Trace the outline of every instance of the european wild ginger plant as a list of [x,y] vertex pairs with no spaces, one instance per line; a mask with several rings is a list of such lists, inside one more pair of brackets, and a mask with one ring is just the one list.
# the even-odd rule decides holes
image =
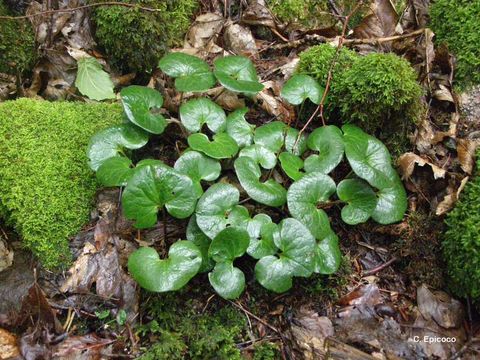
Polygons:
[[[158,111],[163,105],[163,96],[154,89],[140,86],[129,86],[121,91],[122,105],[129,122],[108,128],[92,137],[88,150],[89,163],[102,185],[123,187],[122,204],[124,215],[135,222],[135,227],[143,229],[155,226],[160,210],[177,219],[188,219],[186,239],[177,241],[170,246],[167,259],[160,259],[156,249],[143,246],[130,255],[128,266],[131,275],[145,289],[158,292],[179,290],[199,272],[207,272],[210,283],[218,294],[227,299],[239,298],[245,287],[245,274],[234,264],[237,259],[248,255],[256,260],[255,278],[263,287],[278,293],[291,289],[293,277],[310,277],[313,273],[332,274],[338,269],[341,259],[338,237],[332,229],[325,209],[334,204],[341,204],[341,218],[346,224],[355,225],[371,219],[383,225],[401,221],[407,206],[406,192],[398,175],[392,166],[389,152],[381,142],[352,124],[341,127],[329,125],[316,128],[309,134],[304,134],[280,121],[273,121],[257,127],[246,120],[247,108],[238,109],[228,114],[221,106],[201,94],[219,83],[226,89],[251,98],[263,89],[253,64],[247,57],[227,56],[214,60],[214,70],[205,62],[197,57],[181,53],[170,53],[160,60],[159,67],[167,75],[174,78],[177,91],[198,94],[195,98],[184,101],[179,108],[180,123],[187,135],[185,140],[188,146],[171,167],[157,159],[143,159],[134,164],[128,154],[145,146],[150,138],[160,136],[168,125],[179,121],[167,118]],[[280,95],[292,105],[300,105],[308,100],[319,105],[324,89],[309,75],[294,75],[284,85]],[[338,184],[328,175],[345,159],[352,171]],[[265,207],[277,208],[290,215],[276,223],[263,211]],[[232,183],[220,179],[231,164],[237,179]],[[289,179],[282,182],[271,176],[274,170],[284,173]]]

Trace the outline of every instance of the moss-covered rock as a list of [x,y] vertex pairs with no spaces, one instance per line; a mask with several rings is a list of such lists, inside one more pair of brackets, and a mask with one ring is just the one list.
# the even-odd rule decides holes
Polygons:
[[[0,20],[0,73],[17,74],[31,69],[35,63],[37,56],[35,41],[35,35],[31,24],[26,20],[3,20]],[[4,1],[0,0],[0,16],[9,16],[16,15],[10,12]]]
[[444,235],[443,244],[443,249],[444,257],[447,263],[448,273],[452,281],[449,282],[451,290],[458,296],[471,298],[480,304],[480,201],[480,171],[480,158],[477,161],[477,175],[466,186],[460,196],[460,198],[455,207],[447,216],[445,220],[447,229]]
[[[144,11],[138,8],[118,6],[104,6],[96,7],[93,13],[92,19],[96,27],[95,36],[98,43],[105,51],[112,64],[122,71],[149,72],[156,67],[159,59],[165,52],[168,47],[180,45],[193,17],[194,13],[198,7],[198,0],[122,0],[120,1],[160,10],[155,12]],[[92,0],[92,2],[106,2],[106,0]]]
[[50,268],[67,263],[69,259],[68,238],[73,235],[87,222],[97,184],[94,175],[87,165],[86,148],[91,136],[99,130],[122,120],[121,108],[117,105],[38,101],[27,99],[0,103],[0,212],[22,237],[26,246],[34,252],[45,266]]
[[[343,122],[354,122],[369,132],[373,133],[379,129],[384,129],[396,122],[412,124],[419,118],[422,107],[421,102],[422,90],[416,79],[416,73],[407,61],[394,54],[372,54],[361,56],[347,49],[342,49],[333,72],[333,76],[325,112],[329,115],[337,113]],[[297,72],[308,74],[314,77],[325,87],[327,75],[336,52],[336,49],[326,44],[311,47],[301,54]]]
[[430,14],[431,18],[431,26],[436,35],[436,42],[439,44],[447,44],[449,48],[456,56],[458,62],[455,75],[455,80],[460,89],[464,89],[472,85],[480,83],[480,8],[480,2],[469,0],[436,0],[432,5]]

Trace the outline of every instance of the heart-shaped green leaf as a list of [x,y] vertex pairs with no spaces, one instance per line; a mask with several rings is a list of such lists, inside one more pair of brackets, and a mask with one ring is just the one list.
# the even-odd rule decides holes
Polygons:
[[218,104],[207,98],[199,98],[190,100],[181,105],[179,112],[181,121],[185,128],[191,132],[200,132],[203,124],[207,124],[208,128],[214,133],[223,132],[226,127],[226,115],[223,109]]
[[221,159],[230,158],[237,154],[238,150],[238,146],[234,139],[233,139],[226,133],[219,133],[214,135],[212,141],[204,134],[200,133],[196,133],[190,135],[187,140],[190,147],[194,150],[200,151],[210,157],[216,159]]
[[[246,252],[251,256],[256,259],[260,259],[266,256],[273,255],[277,252],[277,248],[274,242],[274,235],[277,230],[278,226],[269,220],[265,218],[259,218],[262,214],[257,214],[252,220],[249,224],[250,244]],[[258,236],[256,233],[258,228],[260,230]],[[252,237],[253,234],[256,237]]]
[[288,208],[292,216],[303,223],[311,232],[316,239],[323,239],[331,230],[328,217],[324,210],[319,208],[323,203],[327,202],[330,196],[335,192],[336,188],[334,181],[328,176],[319,172],[314,172],[305,174],[300,180],[293,183],[290,187],[287,194]]
[[248,111],[247,107],[236,110],[228,115],[226,122],[226,131],[237,143],[239,147],[244,147],[252,144],[253,140],[253,135],[255,126],[248,123],[245,119],[245,115]]
[[279,156],[280,163],[282,168],[287,176],[291,178],[292,180],[296,181],[302,178],[305,173],[300,171],[304,165],[303,161],[300,157],[287,152],[282,152]]
[[159,68],[169,76],[176,78],[175,82],[175,86],[178,91],[187,92],[198,92],[205,91],[211,88],[215,85],[216,80],[207,63],[202,60],[198,57],[179,52],[173,52],[163,57],[159,62]]
[[231,225],[240,228],[245,229],[248,233],[250,237],[250,243],[247,250],[248,254],[257,259],[261,258],[268,255],[272,255],[276,253],[276,248],[273,241],[273,233],[276,228],[276,224],[274,224],[269,216],[265,214],[258,214],[251,219],[248,211],[249,210],[242,206],[236,206],[229,215],[229,220]]
[[113,91],[114,85],[108,73],[103,70],[102,66],[98,61],[98,60],[92,57],[86,57],[78,59],[78,70],[75,85],[82,94],[93,100],[97,100],[99,101],[107,99],[114,99],[115,95]]
[[281,97],[288,101],[291,105],[298,105],[304,102],[307,98],[317,105],[320,104],[324,91],[324,90],[316,80],[312,77],[308,75],[299,74],[291,77],[284,85],[281,91]]
[[190,281],[199,271],[202,261],[202,257],[200,251],[193,242],[187,241],[178,241],[169,248],[168,259],[160,259],[156,249],[145,247],[140,248],[131,254],[128,261],[128,269],[133,278],[144,288],[151,291],[159,292],[174,291],[180,289]]
[[104,186],[110,187],[119,186],[125,186],[128,180],[133,174],[132,161],[128,158],[119,156],[115,156],[104,161],[98,169],[96,173],[97,180]]
[[208,274],[210,284],[220,296],[226,299],[235,299],[239,297],[244,290],[245,286],[245,276],[243,272],[236,267],[234,267],[232,262],[222,262],[216,264],[214,270]]
[[342,129],[344,133],[344,140],[346,157],[355,174],[359,177],[365,180],[372,186],[379,189],[390,187],[394,184],[399,182],[399,178],[397,172],[391,167],[391,158],[387,149],[383,143],[374,137],[367,134],[355,125],[344,125]]
[[263,85],[259,83],[257,74],[254,65],[248,58],[240,56],[228,56],[221,58],[219,58],[214,62],[215,68],[214,72],[215,76],[222,86],[231,91],[243,93],[247,95],[254,95],[263,89]]
[[292,277],[296,276],[307,277],[311,275],[313,271],[315,263],[315,249],[316,245],[315,240],[309,230],[297,220],[290,218],[286,218],[280,223],[277,230],[273,236],[275,244],[281,251],[280,256],[268,256],[264,257],[258,261],[255,267],[255,276],[261,285],[270,290],[277,292],[283,292],[291,288],[292,284]]
[[196,209],[197,224],[200,228],[209,238],[213,239],[216,235],[230,224],[229,216],[233,209],[237,206],[240,196],[239,190],[233,185],[221,183],[216,183],[207,189],[203,195],[199,200]]
[[201,185],[201,180],[210,181],[214,181],[219,177],[221,170],[221,166],[219,162],[200,153],[195,151],[187,151],[178,158],[174,165],[175,170],[190,177],[193,181],[197,197],[199,197],[204,193]]
[[196,216],[192,215],[187,226],[186,233],[187,240],[192,241],[197,247],[200,251],[202,256],[202,263],[199,272],[207,272],[213,269],[215,263],[208,255],[208,251],[211,241],[201,230],[198,226],[196,220]]
[[135,220],[135,226],[138,228],[147,228],[152,226],[156,223],[158,210],[165,206],[169,214],[174,217],[182,219],[191,215],[195,209],[196,201],[196,195],[192,181],[188,176],[180,174],[175,170],[165,165],[146,165],[136,168],[132,177],[130,178],[122,196],[122,200],[124,215],[129,219]]
[[314,272],[322,274],[332,274],[337,271],[341,264],[342,258],[341,252],[339,246],[338,237],[333,231],[328,235],[316,245],[315,254],[315,261]]
[[299,130],[289,127],[287,127],[285,138],[285,149],[286,151],[295,155],[300,156],[304,153],[307,148],[307,138],[305,134],[306,133],[302,133],[299,138]]
[[384,144],[377,139],[367,134],[357,127],[353,125],[344,125],[342,129],[344,133],[345,151],[348,160],[352,168],[356,175],[365,180],[372,186],[378,188],[376,207],[372,214],[372,218],[376,221],[382,224],[388,224],[399,221],[402,219],[407,207],[407,199],[405,190],[396,170],[392,167],[390,154]]
[[342,208],[341,215],[343,221],[350,225],[354,225],[366,222],[372,214],[377,204],[377,198],[375,193],[371,187],[365,181],[358,179],[345,179],[338,184],[337,189],[337,194],[340,200],[349,203]]
[[143,147],[148,141],[148,135],[142,130],[130,124],[122,124],[120,125],[116,125],[99,132],[91,138],[87,150],[87,155],[89,159],[89,165],[92,170],[96,171],[105,160],[123,153],[123,149],[137,149]]
[[234,259],[244,255],[248,247],[250,240],[248,232],[244,229],[237,227],[227,227],[218,233],[212,241],[209,248],[209,256],[216,262],[233,262]]
[[263,146],[257,144],[253,144],[242,149],[239,154],[239,157],[248,157],[252,159],[261,166],[265,169],[272,169],[275,167],[277,160],[275,153],[268,149]]
[[406,211],[408,204],[406,193],[400,180],[396,185],[382,189],[377,194],[377,204],[372,214],[372,218],[377,222],[381,224],[389,224],[401,221]]
[[261,171],[257,163],[252,159],[248,157],[240,157],[235,160],[234,167],[240,183],[250,197],[259,203],[274,207],[282,206],[286,201],[286,190],[278,183],[274,180],[270,179],[265,182],[260,182]]
[[158,91],[144,86],[131,85],[122,89],[120,93],[125,114],[130,121],[136,125],[149,132],[155,134],[161,134],[168,124],[165,118],[158,112],[163,104],[163,97]]
[[255,144],[261,145],[265,147],[275,153],[279,152],[283,146],[286,134],[287,126],[285,123],[278,121],[274,121],[258,127],[255,131],[254,138]]
[[304,167],[307,172],[320,172],[326,174],[330,173],[342,160],[344,152],[343,136],[341,130],[337,127],[333,125],[328,125],[316,129],[308,136],[307,145],[311,150],[318,151],[319,155],[311,155],[305,160]]
[[218,263],[209,275],[209,281],[219,295],[227,299],[232,299],[236,298],[242,293],[245,286],[245,278],[243,272],[237,268],[233,266],[234,259],[240,257],[246,252],[250,239],[248,232],[243,229],[235,227],[228,227],[218,233],[212,241],[209,250],[209,256]]

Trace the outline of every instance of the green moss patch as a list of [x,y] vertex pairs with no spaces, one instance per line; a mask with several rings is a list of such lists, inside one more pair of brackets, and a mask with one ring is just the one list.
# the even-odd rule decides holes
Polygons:
[[[159,59],[165,53],[167,48],[180,45],[187,30],[192,21],[193,16],[198,7],[198,0],[122,0],[122,2],[130,3],[149,8],[160,9],[155,12],[144,11],[138,8],[118,6],[102,6],[95,8],[92,18],[96,28],[95,35],[98,44],[103,48],[111,63],[123,71],[149,72],[156,67]],[[106,1],[91,0],[97,3]]]
[[458,62],[455,75],[455,80],[458,86],[462,89],[468,88],[469,86],[480,83],[480,2],[469,0],[436,0],[431,7],[431,26],[436,35],[436,42],[439,44],[447,44],[449,49],[454,53]]
[[[421,86],[417,83],[415,71],[406,60],[394,54],[381,54],[375,53],[363,56],[343,47],[340,52],[333,71],[330,90],[326,102],[325,113],[330,121],[338,120],[342,123],[355,123],[366,131],[375,135],[384,141],[394,155],[402,153],[408,145],[409,141],[406,135],[421,115],[423,107],[421,97],[423,92]],[[297,72],[313,76],[325,87],[329,69],[337,49],[325,43],[308,49],[300,54],[300,60]]]
[[87,163],[86,148],[91,136],[101,129],[121,121],[121,111],[118,105],[36,101],[28,98],[0,103],[0,212],[21,235],[26,246],[34,252],[45,266],[50,268],[66,263],[69,259],[68,238],[76,233],[88,220],[92,202],[97,186],[95,178]]
[[[6,20],[2,19],[0,22],[0,73],[16,74],[21,73],[32,68],[37,58],[35,42],[35,35],[30,22],[23,20]],[[10,12],[2,0],[0,0],[0,16],[11,16],[15,15]]]
[[480,160],[477,160],[477,174],[465,187],[455,208],[446,217],[445,222],[447,226],[447,230],[444,235],[443,244],[443,251],[451,280],[450,287],[458,296],[469,297],[478,302],[480,301],[480,201],[480,175],[478,171],[480,167]]

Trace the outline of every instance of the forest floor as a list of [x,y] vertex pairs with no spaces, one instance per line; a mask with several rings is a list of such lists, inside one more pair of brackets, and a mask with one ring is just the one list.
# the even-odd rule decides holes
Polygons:
[[[435,48],[426,19],[429,13],[415,1],[409,2],[401,17],[386,6],[372,7],[373,17],[365,16],[356,29],[361,31],[342,33],[338,27],[290,30],[267,13],[259,0],[239,7],[225,8],[221,2],[212,1],[205,5],[187,35],[184,50],[210,60],[223,51],[249,54],[266,86],[248,116],[250,123],[261,124],[283,114],[293,119],[292,110],[279,99],[279,85],[291,74],[298,60],[298,53],[313,45],[330,41],[364,53],[392,51],[409,59],[426,91],[426,114],[410,135],[410,145],[398,155],[397,165],[409,195],[409,211],[401,223],[383,226],[370,222],[352,228],[340,221],[340,210],[334,207],[328,211],[333,228],[340,239],[344,260],[338,273],[328,276],[316,275],[308,279],[296,279],[292,290],[279,295],[266,291],[253,281],[247,282],[246,292],[236,301],[225,300],[215,294],[203,273],[177,294],[157,295],[140,291],[124,269],[128,256],[138,244],[154,246],[163,255],[173,241],[184,236],[187,222],[170,219],[151,229],[138,231],[121,215],[119,190],[100,190],[90,223],[70,242],[75,261],[71,269],[59,273],[43,270],[29,252],[24,250],[16,234],[0,222],[1,236],[14,251],[14,265],[0,273],[0,359],[8,359],[2,353],[20,357],[20,349],[26,359],[52,358],[72,359],[135,358],[169,334],[179,333],[197,346],[200,341],[187,332],[197,332],[213,343],[202,348],[213,352],[224,347],[231,339],[244,357],[260,359],[259,350],[262,344],[271,344],[270,359],[479,359],[480,317],[468,299],[456,299],[448,293],[448,280],[441,250],[443,217],[454,205],[459,193],[473,170],[474,150],[478,143],[480,124],[479,87],[459,96],[451,85],[454,67],[451,55],[442,48]],[[150,144],[147,151],[172,164],[178,135],[171,130],[169,144]],[[240,98],[214,93],[210,94],[227,109],[237,107]],[[166,79],[157,71],[147,81],[150,87],[163,88]],[[173,92],[166,96],[166,107],[178,108],[179,95]],[[247,261],[238,264],[248,279],[253,279],[253,265]],[[225,308],[235,314],[216,318]],[[208,318],[219,323],[201,325]],[[233,357],[210,354],[212,359]],[[226,333],[214,332],[223,326]],[[124,76],[119,81],[132,81]]]

